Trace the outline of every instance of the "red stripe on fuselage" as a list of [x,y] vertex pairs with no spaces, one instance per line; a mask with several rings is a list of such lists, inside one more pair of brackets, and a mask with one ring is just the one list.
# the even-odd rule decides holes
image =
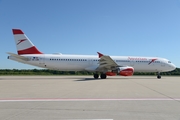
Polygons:
[[20,55],[25,54],[44,54],[38,50],[35,46],[32,47],[27,49],[21,50],[18,51],[19,56]]

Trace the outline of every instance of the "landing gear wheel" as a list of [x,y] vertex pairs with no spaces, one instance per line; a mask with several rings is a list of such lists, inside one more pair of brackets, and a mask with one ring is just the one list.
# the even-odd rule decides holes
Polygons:
[[161,76],[159,75],[156,77],[159,79],[161,79]]
[[98,79],[99,78],[99,74],[94,73],[94,75],[93,75],[95,79]]
[[161,79],[161,76],[159,71],[157,74],[157,78],[160,79]]
[[107,75],[102,73],[100,77],[102,78],[100,79],[106,79],[107,76],[105,76]]

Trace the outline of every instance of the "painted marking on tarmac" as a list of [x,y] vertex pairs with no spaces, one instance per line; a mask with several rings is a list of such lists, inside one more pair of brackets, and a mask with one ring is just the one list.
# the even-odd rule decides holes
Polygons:
[[78,99],[80,98],[76,99],[71,98],[73,99],[68,98],[70,99],[62,98],[53,98],[55,99],[47,98],[23,98],[25,99],[21,98],[23,99],[0,99],[0,102],[62,102],[60,101],[68,102],[69,100],[69,102],[73,101],[71,102],[78,101],[173,101],[177,100],[175,101],[180,101],[180,98],[172,98],[174,99],[168,98],[138,98],[136,99],[137,98],[133,99],[135,98],[130,99],[132,98],[122,99],[124,98],[120,99]]

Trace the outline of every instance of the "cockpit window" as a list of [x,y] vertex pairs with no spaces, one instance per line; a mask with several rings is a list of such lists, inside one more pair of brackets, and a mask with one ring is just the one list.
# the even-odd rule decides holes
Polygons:
[[168,61],[168,63],[171,63],[171,61]]

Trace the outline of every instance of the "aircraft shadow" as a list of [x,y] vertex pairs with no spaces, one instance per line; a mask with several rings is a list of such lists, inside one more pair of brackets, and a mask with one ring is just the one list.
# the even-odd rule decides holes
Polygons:
[[88,78],[83,78],[85,79],[73,80],[76,81],[90,81],[95,80],[93,81],[98,80],[103,80],[101,79]]
[[[104,80],[109,80],[107,79],[116,80],[132,80],[145,79],[143,80],[152,79],[157,80],[157,78],[156,77],[152,78],[146,77],[140,77],[136,78],[110,78],[102,79],[98,78],[100,79],[89,78],[85,78],[77,80],[73,80],[76,81],[91,81]],[[159,79],[158,78],[158,80],[159,80]]]
[[130,78],[110,78],[102,79],[98,78],[100,79],[88,78],[82,78],[84,79],[74,80],[77,81],[98,81],[96,80],[100,81],[99,80],[101,81],[110,79],[117,80],[126,80]]

